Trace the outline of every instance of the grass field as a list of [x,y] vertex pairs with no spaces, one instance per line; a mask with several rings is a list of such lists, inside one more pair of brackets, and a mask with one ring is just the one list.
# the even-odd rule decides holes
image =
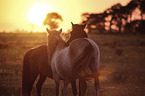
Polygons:
[[[98,45],[99,45],[101,54],[100,71],[100,90],[101,96],[145,96],[145,36],[143,35],[89,35],[89,38],[93,39]],[[22,67],[22,63],[24,54],[31,48],[36,47],[42,44],[46,44],[47,42],[47,37],[45,33],[0,33],[0,96],[20,96],[21,94],[21,85]],[[44,84],[43,86],[42,93],[43,96],[55,96],[54,81],[48,78]],[[87,81],[88,85],[86,96],[95,96],[94,86],[93,85],[93,81],[89,80],[91,81]],[[68,96],[72,96],[72,93],[71,88],[69,85],[68,92]],[[35,85],[34,83],[33,94],[35,96],[36,96],[36,90]]]

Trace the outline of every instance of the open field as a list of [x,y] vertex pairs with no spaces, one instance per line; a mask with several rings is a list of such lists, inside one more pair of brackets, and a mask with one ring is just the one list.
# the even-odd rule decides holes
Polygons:
[[[100,48],[101,53],[100,72],[100,81],[101,89],[100,87],[101,95],[102,96],[145,96],[145,35],[89,35],[89,38],[93,39],[99,46]],[[47,42],[47,37],[45,33],[0,33],[0,96],[20,96],[21,94],[21,83],[22,69],[22,65],[23,57],[27,50],[38,46],[42,44],[46,44]],[[43,96],[54,96],[55,92],[54,87],[54,81],[48,78],[44,84],[43,86],[42,93]],[[86,96],[95,96],[94,86],[93,85],[93,81],[89,80],[91,81],[88,81],[88,86]],[[68,96],[72,96],[72,93],[70,85],[68,91]],[[33,90],[33,95],[36,96],[36,91],[35,84]]]

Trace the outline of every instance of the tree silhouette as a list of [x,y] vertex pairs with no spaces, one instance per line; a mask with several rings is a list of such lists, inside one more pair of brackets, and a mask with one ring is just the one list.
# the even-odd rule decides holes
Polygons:
[[[112,17],[110,23],[110,31],[112,31],[111,27],[113,24],[119,27],[119,32],[121,32],[122,19],[121,21],[122,17],[121,18],[122,14],[120,11],[120,10],[122,6],[119,2],[118,4],[113,5],[110,9],[111,13],[110,11],[110,15],[112,15]],[[112,24],[112,22],[113,22],[113,23]]]
[[[83,13],[82,16],[82,21],[83,19],[82,23],[86,23],[87,25],[88,33],[102,33],[104,32],[109,33],[114,31],[115,32],[121,33],[128,32],[137,32],[137,29],[140,30],[140,28],[145,29],[139,26],[143,26],[140,24],[145,24],[143,20],[143,14],[145,14],[145,0],[130,0],[130,2],[125,6],[123,6],[119,3],[116,4],[107,9],[102,13]],[[134,13],[133,13],[135,9],[139,8],[141,12],[141,20],[131,20],[133,14],[134,16]],[[142,31],[141,33],[143,33]]]
[[63,21],[62,16],[56,12],[52,12],[47,14],[45,19],[43,23],[44,25],[48,25],[50,27],[48,28],[52,30],[53,29],[57,29],[59,27],[59,23]]
[[130,21],[131,23],[132,12],[138,7],[138,3],[137,0],[131,0],[126,6],[126,11],[127,9],[129,16],[130,14]]
[[95,31],[99,33],[103,33],[105,30],[105,21],[106,23],[105,17],[107,17],[106,13],[104,12],[105,13],[95,14],[83,13],[82,15],[82,19],[85,20],[81,23],[86,23],[87,25],[88,33],[94,33]]
[[141,20],[143,20],[143,14],[145,14],[145,0],[141,0],[140,3],[141,16]]

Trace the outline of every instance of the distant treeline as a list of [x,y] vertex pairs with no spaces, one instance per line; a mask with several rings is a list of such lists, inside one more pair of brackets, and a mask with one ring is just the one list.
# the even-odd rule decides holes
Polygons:
[[[145,14],[145,0],[132,0],[125,6],[123,6],[119,3],[112,6],[104,11],[105,12],[99,13],[83,13],[82,16],[82,24],[85,23],[87,24],[88,33],[92,34],[93,33],[98,33],[102,34],[107,33],[117,34],[127,33],[138,33],[145,34],[145,18],[143,18]],[[136,13],[133,12],[138,9],[137,13],[141,14],[140,15],[140,19],[133,19],[132,21],[132,16],[136,16]]]

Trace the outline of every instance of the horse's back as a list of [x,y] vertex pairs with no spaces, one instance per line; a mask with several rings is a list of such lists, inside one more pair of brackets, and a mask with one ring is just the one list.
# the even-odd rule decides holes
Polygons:
[[28,50],[24,56],[24,60],[28,58],[29,58],[29,57],[31,54],[35,49],[31,49],[29,50]]
[[87,40],[83,38],[78,38],[80,39],[76,39],[71,42],[69,48],[70,46],[70,54],[74,57],[80,54],[84,53],[85,48],[90,45],[88,41]]
[[71,42],[70,47],[71,54],[74,56],[72,56],[73,60],[72,58],[73,65],[72,70],[74,70],[78,71],[79,74],[82,71],[86,71],[84,72],[90,74],[90,70],[92,72],[98,72],[99,70],[99,63],[100,55],[99,48],[96,43],[92,40],[88,38],[80,38],[78,39],[77,39]]
[[29,57],[32,62],[39,62],[44,58],[46,58],[45,60],[47,60],[47,50],[47,45],[41,45],[41,46],[34,48],[28,51],[28,52],[31,51],[31,53]]
[[[74,40],[70,43],[70,47],[69,45],[71,51],[75,50],[79,51],[84,49],[85,48],[89,46],[90,48],[90,46],[93,47],[93,50],[90,51],[96,51],[96,54],[100,55],[99,48],[97,44],[92,40],[88,38],[79,38]],[[76,52],[76,54],[77,54],[77,53]]]
[[[43,53],[47,52],[47,45],[42,45],[35,48],[33,48],[27,51],[24,57],[25,58],[31,56],[32,54],[40,54],[41,55]],[[38,53],[37,52],[38,52]],[[39,53],[40,52],[40,53]],[[45,55],[46,55],[46,54]]]
[[42,45],[33,49],[33,54],[32,52],[31,57],[35,57],[35,59],[38,58],[43,58],[41,57],[46,58],[47,58],[47,45]]

